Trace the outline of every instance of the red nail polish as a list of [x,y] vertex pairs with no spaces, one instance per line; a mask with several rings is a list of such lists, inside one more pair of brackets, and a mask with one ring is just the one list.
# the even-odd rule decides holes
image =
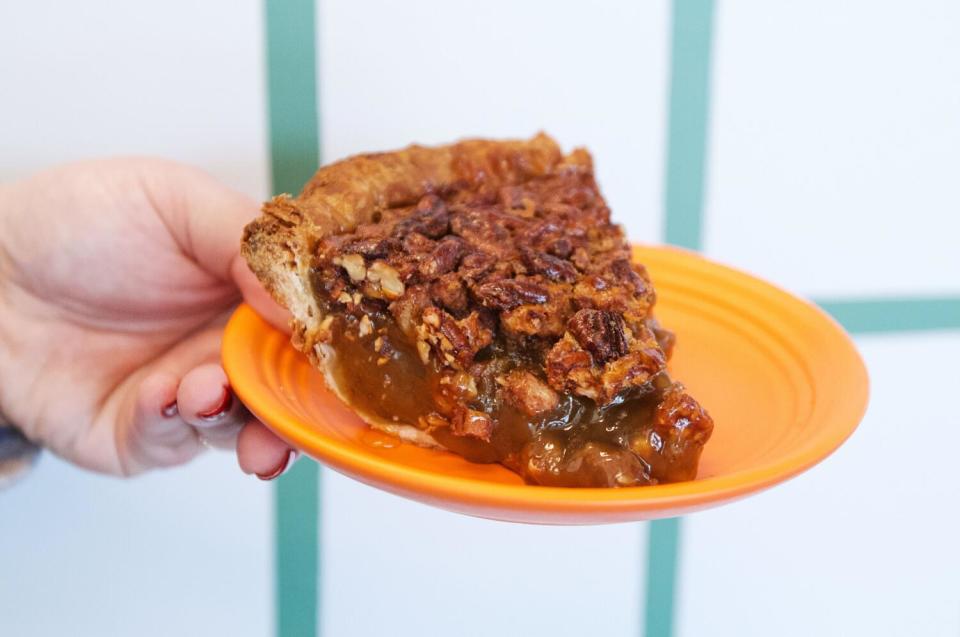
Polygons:
[[205,420],[215,420],[221,417],[229,410],[232,405],[233,396],[229,387],[224,387],[221,399],[217,405],[211,409],[205,412],[198,413],[198,417]]
[[170,403],[166,405],[161,408],[161,415],[165,418],[172,418],[178,415],[178,405],[176,399]]
[[256,474],[259,479],[265,481],[269,481],[277,478],[282,475],[292,466],[299,454],[298,454],[297,450],[290,450],[282,463],[273,471],[267,474]]

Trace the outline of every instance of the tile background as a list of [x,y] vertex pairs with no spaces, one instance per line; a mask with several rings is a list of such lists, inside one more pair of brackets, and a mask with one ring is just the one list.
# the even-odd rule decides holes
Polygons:
[[[707,152],[704,247],[707,255],[756,272],[790,289],[820,298],[960,294],[958,151],[960,144],[957,33],[960,13],[951,2],[875,3],[776,5],[759,2],[722,3],[716,7]],[[791,483],[749,500],[683,520],[675,633],[681,635],[960,634],[959,482],[951,463],[960,423],[939,401],[956,387],[957,331],[858,336],[873,379],[873,400],[861,429],[834,457]],[[589,144],[609,203],[636,240],[657,242],[661,236],[672,4],[613,1],[588,9],[582,2],[329,2],[317,4],[321,153],[328,162],[356,151],[475,135],[525,135],[546,128],[566,146]],[[274,623],[271,490],[241,477],[227,455],[212,455],[182,470],[122,482],[81,473],[48,456],[25,484],[0,496],[0,635],[269,634]],[[0,121],[0,180],[16,179],[48,164],[104,154],[158,154],[197,164],[258,199],[270,193],[262,6],[254,1],[146,5],[96,0],[76,6],[48,1],[0,5],[0,81],[5,88]],[[380,634],[640,634],[643,628],[647,525],[565,529],[511,526],[459,517],[393,498],[324,471],[321,495],[320,631],[323,635]]]

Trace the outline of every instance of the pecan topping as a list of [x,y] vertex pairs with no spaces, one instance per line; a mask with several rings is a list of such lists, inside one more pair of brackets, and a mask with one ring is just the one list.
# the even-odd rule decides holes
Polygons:
[[461,282],[460,278],[454,273],[448,273],[441,276],[430,285],[430,293],[435,302],[451,312],[458,313],[464,312],[467,308],[469,302],[466,289]]
[[419,266],[419,271],[425,279],[432,279],[449,272],[455,268],[459,262],[463,252],[464,244],[460,238],[448,236],[437,243],[429,255]]
[[[570,329],[575,322],[571,320],[567,333],[548,353],[546,359],[546,370],[549,384],[558,391],[569,391],[592,399],[602,404],[608,403],[626,390],[644,386],[666,367],[666,360],[652,332],[646,328],[641,328],[636,337],[629,330],[606,332],[605,320],[600,321],[606,334],[612,334],[614,344],[589,332],[577,339]],[[622,345],[624,354],[598,361],[598,354],[588,348],[593,348],[603,354],[620,350]],[[580,312],[596,312],[591,309]]]
[[[348,323],[358,335],[368,335],[371,324],[382,325],[385,314],[393,318],[417,357],[445,372],[469,370],[482,350],[520,361],[531,369],[543,369],[544,382],[535,373],[524,381],[502,370],[489,379],[506,402],[525,412],[535,409],[527,397],[571,392],[602,403],[631,388],[640,387],[660,371],[672,342],[671,335],[652,321],[653,288],[644,269],[631,263],[631,250],[618,227],[610,223],[609,212],[597,191],[589,166],[574,161],[543,178],[471,189],[455,184],[426,195],[415,202],[382,209],[374,222],[358,226],[354,231],[325,238],[319,243],[312,268],[315,288],[325,301],[357,319]],[[501,386],[493,378],[509,378],[513,381]]]
[[445,202],[435,195],[427,195],[420,200],[412,216],[397,223],[394,229],[394,235],[402,237],[415,232],[434,239],[444,236],[449,231],[450,216]]
[[497,379],[498,384],[502,386],[505,399],[510,403],[528,415],[535,416],[555,409],[559,400],[557,394],[545,383],[528,371],[520,370],[515,370]]
[[401,297],[404,293],[405,288],[403,283],[397,270],[383,261],[375,261],[367,270],[367,278],[370,282],[379,284],[379,288],[382,292],[383,296],[389,299],[396,299]]
[[577,312],[568,323],[568,329],[580,345],[589,352],[597,363],[604,364],[627,353],[627,341],[624,332],[623,320],[619,315],[609,312],[588,309],[584,309]]
[[460,276],[467,282],[476,282],[482,279],[493,267],[496,262],[496,258],[489,254],[482,252],[473,252],[463,257],[459,271]]
[[433,345],[439,354],[442,362],[452,367],[464,368],[470,365],[478,352],[493,341],[493,332],[482,321],[478,312],[474,312],[462,319],[456,319],[448,313],[435,307],[429,307],[423,311],[420,333],[423,339]]
[[386,256],[393,250],[399,249],[399,243],[394,239],[388,238],[370,237],[350,242],[343,247],[343,252],[352,252],[363,256],[370,259],[377,258],[382,258]]
[[[618,281],[628,286],[636,294],[641,295],[646,293],[648,287],[647,283],[635,269],[629,260],[622,258],[613,261],[610,267],[611,271]],[[641,265],[636,267],[642,268]]]
[[363,281],[366,277],[366,267],[364,259],[360,254],[352,253],[333,259],[333,263],[344,268],[353,283]]
[[561,237],[549,243],[547,247],[548,252],[563,259],[568,259],[571,255],[573,251],[573,245],[569,239]]
[[404,237],[402,243],[403,249],[407,254],[417,256],[430,252],[437,243],[433,240],[417,232],[413,232]]
[[570,262],[547,253],[540,252],[524,247],[521,251],[523,262],[532,272],[544,275],[552,281],[571,283],[577,278],[577,272],[575,268]]
[[502,310],[509,310],[525,304],[534,304],[547,302],[548,296],[547,291],[545,287],[532,281],[514,279],[510,280],[503,279],[486,283],[474,288],[474,294],[484,307]]
[[452,232],[474,245],[489,253],[500,254],[508,250],[512,235],[503,223],[498,223],[493,210],[480,208],[481,209],[471,209],[459,212],[452,217],[450,228]]
[[599,396],[592,359],[589,353],[582,349],[568,332],[550,351],[546,359],[546,372],[551,386],[559,391],[573,391],[583,396],[596,400]]

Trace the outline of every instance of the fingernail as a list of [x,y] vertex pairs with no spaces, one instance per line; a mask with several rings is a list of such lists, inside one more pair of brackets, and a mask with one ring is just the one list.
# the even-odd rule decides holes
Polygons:
[[205,412],[198,413],[198,417],[204,420],[211,421],[219,420],[231,407],[233,398],[229,387],[223,387],[223,394],[216,406]]
[[178,415],[178,405],[176,399],[170,403],[166,405],[161,408],[161,415],[165,418],[172,418]]
[[259,479],[265,481],[273,480],[279,477],[288,471],[290,467],[292,467],[299,454],[297,450],[291,449],[281,464],[273,471],[267,474],[256,474]]

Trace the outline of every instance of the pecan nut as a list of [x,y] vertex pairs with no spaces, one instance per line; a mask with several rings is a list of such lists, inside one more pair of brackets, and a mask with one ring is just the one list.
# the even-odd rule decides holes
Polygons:
[[624,323],[621,316],[612,312],[590,309],[582,309],[575,314],[568,323],[567,328],[582,348],[589,352],[595,361],[601,365],[626,354],[628,350],[628,344],[624,328]]
[[577,277],[577,270],[570,262],[552,255],[524,247],[520,250],[523,262],[528,269],[537,274],[541,274],[554,281],[568,283],[575,281]]
[[505,279],[484,283],[474,288],[474,294],[484,307],[503,310],[509,310],[527,304],[541,304],[547,302],[549,296],[545,287],[535,282],[515,279]]

